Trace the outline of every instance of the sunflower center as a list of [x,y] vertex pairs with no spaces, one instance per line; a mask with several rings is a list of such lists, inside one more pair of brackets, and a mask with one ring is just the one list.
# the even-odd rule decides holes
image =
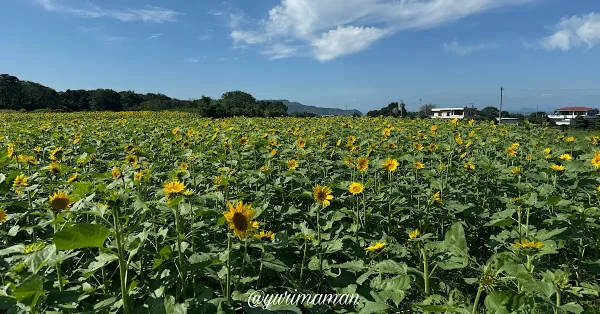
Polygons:
[[324,201],[327,197],[327,193],[326,193],[323,191],[319,191],[317,194],[317,198],[322,201],[323,199]]
[[243,231],[247,230],[248,228],[248,222],[245,216],[241,213],[235,213],[233,216],[232,221],[234,226],[236,230]]
[[62,210],[67,208],[68,206],[68,199],[64,198],[55,198],[52,202],[52,207],[56,210]]

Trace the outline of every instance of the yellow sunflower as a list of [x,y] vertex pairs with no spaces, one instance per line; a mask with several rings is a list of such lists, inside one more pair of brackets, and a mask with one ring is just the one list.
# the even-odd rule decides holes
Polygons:
[[360,194],[364,191],[364,185],[358,182],[354,182],[352,183],[351,183],[348,190],[351,194],[355,195]]
[[369,165],[369,161],[368,159],[363,157],[359,157],[356,161],[356,166],[359,171],[363,172],[367,170]]
[[414,230],[409,233],[409,239],[413,239],[417,238],[420,234],[419,228]]
[[465,164],[464,167],[468,170],[473,171],[471,170],[475,170],[475,165],[471,162],[469,162]]
[[313,187],[313,194],[314,200],[320,203],[325,207],[329,205],[330,205],[330,201],[333,199],[333,195],[331,195],[332,191],[332,189],[326,186],[316,185],[318,186]]
[[306,145],[306,140],[302,139],[304,138],[299,138],[297,141],[297,146],[301,148],[304,148]]
[[116,180],[120,178],[121,176],[121,172],[119,168],[118,167],[114,167],[111,172],[111,174],[112,178]]
[[15,145],[13,143],[9,143],[8,146],[7,150],[8,154],[8,157],[12,157],[14,153],[15,149]]
[[397,160],[395,159],[387,158],[381,165],[385,171],[389,171],[392,172],[396,170],[399,164]]
[[259,226],[259,222],[253,220],[255,213],[251,208],[250,204],[245,204],[241,201],[237,201],[234,206],[231,202],[228,202],[228,211],[224,212],[224,216],[228,223],[230,228],[233,232],[236,237],[240,239],[244,239],[246,238],[257,230]]
[[74,173],[68,178],[67,182],[70,183],[71,183],[77,180],[78,174],[76,171],[75,173]]
[[182,193],[185,189],[185,185],[179,181],[178,180],[174,180],[170,182],[169,182],[164,185],[164,189],[165,195],[166,193],[168,197],[174,194],[178,194]]
[[293,170],[295,170],[298,166],[299,165],[297,161],[294,159],[292,159],[287,161],[287,165],[288,169]]
[[0,224],[6,222],[7,218],[7,213],[1,206],[0,208]]
[[518,249],[523,249],[538,250],[542,248],[543,247],[543,243],[538,241],[531,241],[519,240],[521,241],[517,241],[513,246]]
[[425,166],[423,163],[419,162],[415,162],[413,165],[415,169],[420,170],[426,167]]
[[259,170],[262,172],[265,172],[269,170],[269,167],[265,165],[261,166]]
[[28,178],[24,175],[20,175],[16,177],[13,182],[13,186],[18,187],[27,187],[28,185]]
[[264,240],[268,240],[272,241],[274,238],[274,233],[270,231],[260,231],[260,233],[255,234],[254,237],[258,239]]
[[246,145],[248,144],[248,138],[246,137],[241,137],[239,141],[241,145],[245,146]]
[[443,204],[442,195],[441,197],[441,192],[439,191],[437,192],[433,195],[433,197],[434,201],[439,204]]
[[133,155],[128,155],[127,157],[126,155],[126,160],[128,163],[135,164],[137,163],[137,156]]
[[565,166],[561,165],[552,164],[551,169],[557,172],[561,172],[565,170],[566,169]]
[[49,167],[49,171],[54,174],[59,174],[60,172],[60,165],[57,163],[56,162],[52,162]]
[[559,156],[559,159],[563,160],[568,161],[572,160],[572,156],[568,154],[563,154]]
[[591,164],[592,164],[594,168],[600,168],[600,152],[596,151],[594,152],[594,156],[591,160]]
[[386,242],[377,242],[373,245],[369,246],[366,248],[365,247],[365,251],[372,252],[377,252],[381,250],[387,245]]
[[62,160],[64,153],[62,149],[62,147],[58,147],[56,148],[50,152],[50,160],[54,161],[58,161]]
[[69,208],[72,203],[66,193],[62,191],[57,191],[51,196],[50,197],[50,204],[52,208],[53,211],[57,213],[64,210]]

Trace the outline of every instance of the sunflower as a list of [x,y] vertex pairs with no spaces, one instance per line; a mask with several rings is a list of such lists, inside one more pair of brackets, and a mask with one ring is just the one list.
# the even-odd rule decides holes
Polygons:
[[360,194],[364,191],[364,185],[358,182],[354,182],[352,183],[351,183],[348,190],[351,194],[355,195]]
[[269,153],[270,156],[272,157],[276,155],[277,154],[277,150],[276,149],[272,149]]
[[78,173],[77,172],[73,173],[68,179],[67,182],[70,183],[71,183],[77,180],[78,176]]
[[596,151],[594,152],[594,156],[591,160],[591,162],[594,168],[600,168],[600,152]]
[[306,145],[306,140],[302,138],[299,138],[297,141],[297,146],[301,148],[304,148]]
[[559,156],[559,159],[563,160],[568,161],[572,160],[572,156],[568,154],[563,154]]
[[246,137],[241,137],[239,141],[242,146],[244,146],[248,144],[248,138]]
[[27,187],[28,185],[28,178],[24,175],[20,175],[16,177],[13,182],[13,186],[18,187]]
[[1,206],[0,209],[0,223],[2,223],[6,222],[7,218],[7,213]]
[[58,161],[62,160],[64,153],[62,149],[62,147],[58,147],[56,148],[50,152],[49,157],[50,155],[50,160],[54,161]]
[[409,239],[413,239],[417,238],[420,234],[419,228],[414,230],[409,233]]
[[245,204],[241,201],[237,201],[234,206],[231,202],[228,202],[228,210],[223,214],[228,223],[230,228],[233,232],[236,237],[240,239],[245,239],[255,231],[259,226],[259,222],[253,220],[255,213],[251,208],[250,204]]
[[41,242],[37,242],[29,245],[24,249],[24,254],[30,254],[38,251],[45,247],[45,243]]
[[386,242],[377,242],[373,245],[369,246],[366,248],[365,247],[365,251],[372,252],[376,252],[381,250],[387,245]]
[[136,172],[134,175],[134,181],[138,181],[138,182],[142,180],[143,176],[143,173],[141,172]]
[[313,194],[314,200],[320,203],[325,207],[329,205],[331,200],[333,199],[333,195],[331,195],[332,191],[332,189],[326,186],[322,186],[318,185],[314,187],[313,188]]
[[119,168],[115,166],[112,170],[111,173],[112,178],[116,180],[120,178],[121,176],[121,172]]
[[551,150],[551,148],[547,148],[543,150],[546,154],[550,154]]
[[288,169],[293,170],[295,170],[298,166],[299,165],[297,161],[294,159],[292,159],[287,161],[287,165]]
[[64,210],[69,208],[72,203],[66,193],[62,191],[57,191],[49,198],[50,200],[50,204],[52,208],[53,211],[57,213]]
[[178,180],[174,180],[165,184],[163,189],[165,193],[168,197],[174,194],[178,194],[182,193],[185,189],[185,185]]
[[130,155],[126,156],[126,162],[133,164],[136,164],[137,162],[137,156],[133,155]]
[[466,169],[470,171],[475,170],[475,165],[471,162],[467,162],[464,166]]
[[269,231],[260,231],[260,233],[255,234],[254,237],[258,239],[264,240],[268,240],[273,241],[274,237],[274,236],[273,232]]
[[12,157],[14,153],[15,147],[16,146],[12,143],[9,143],[8,146],[7,150],[8,154],[8,157]]
[[369,164],[369,160],[368,159],[363,157],[359,157],[356,161],[356,166],[359,171],[364,172],[368,169]]
[[565,170],[566,169],[565,166],[561,165],[552,164],[551,169],[557,172],[561,172]]
[[523,174],[523,168],[521,167],[516,167],[511,170],[511,174],[514,175]]
[[420,170],[426,167],[425,166],[423,163],[419,162],[415,162],[413,165],[415,169]]
[[60,172],[60,165],[57,163],[56,162],[52,162],[49,167],[49,171],[54,174],[59,174]]
[[441,197],[441,192],[439,191],[437,192],[433,195],[433,197],[434,201],[439,204],[443,204],[442,195]]
[[385,171],[389,171],[392,172],[396,170],[399,164],[397,160],[395,159],[387,158],[381,165]]
[[259,170],[262,172],[265,172],[269,170],[269,167],[265,165],[261,166]]
[[572,136],[568,136],[570,137],[566,137],[565,140],[567,142],[572,142],[576,139]]
[[125,145],[124,150],[127,152],[131,153],[135,150],[135,146],[132,144],[130,144],[126,146]]
[[521,241],[517,241],[513,246],[518,249],[522,249],[537,250],[541,249],[543,247],[543,243],[538,241],[531,241],[519,240]]

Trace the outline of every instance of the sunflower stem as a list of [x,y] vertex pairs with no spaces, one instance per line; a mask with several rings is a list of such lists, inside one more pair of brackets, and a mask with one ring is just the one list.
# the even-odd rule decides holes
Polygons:
[[178,260],[179,268],[179,272],[181,283],[181,292],[182,300],[185,300],[185,296],[186,284],[185,280],[186,274],[184,262],[182,249],[180,232],[181,230],[180,221],[179,208],[173,208],[175,219],[176,234],[177,240]]
[[477,308],[483,291],[483,287],[484,286],[480,285],[479,286],[475,300],[473,305],[472,314],[476,314],[477,312]]
[[226,296],[227,302],[231,302],[231,256],[232,242],[232,238],[230,234],[228,234],[228,239],[227,260],[227,266],[226,287]]
[[112,207],[116,242],[117,242],[118,255],[119,259],[120,283],[121,292],[123,304],[123,310],[124,314],[130,314],[130,307],[128,295],[127,282],[127,262],[125,258],[125,250],[123,245],[122,232],[120,224],[117,206],[115,203]]

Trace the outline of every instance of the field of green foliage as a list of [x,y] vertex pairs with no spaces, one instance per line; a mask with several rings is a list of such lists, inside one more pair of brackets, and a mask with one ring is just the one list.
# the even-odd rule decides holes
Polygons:
[[[0,114],[0,313],[227,313],[597,313],[600,306],[600,137],[572,136],[535,125],[493,125],[483,121],[380,118],[233,118],[214,120],[176,112]],[[275,304],[265,308],[248,305],[248,297],[257,291],[264,293],[359,294],[359,304]]]

